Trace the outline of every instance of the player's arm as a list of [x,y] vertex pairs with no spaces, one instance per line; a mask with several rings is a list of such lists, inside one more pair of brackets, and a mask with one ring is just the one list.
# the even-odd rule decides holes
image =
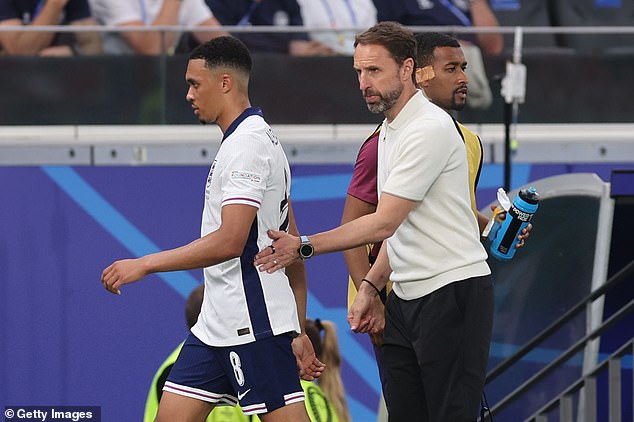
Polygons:
[[[416,206],[418,202],[406,199],[383,192],[375,213],[363,216],[347,223],[332,230],[309,236],[309,240],[313,244],[315,255],[345,250],[355,247],[384,240],[393,234],[412,209]],[[273,272],[282,268],[299,259],[298,252],[301,243],[299,237],[293,236],[285,232],[275,231],[269,231],[269,236],[273,241],[276,252],[274,258],[271,253],[271,248],[267,248],[259,252],[256,256],[256,264],[261,271]]]
[[[305,334],[306,307],[307,305],[307,287],[305,266],[303,261],[299,260],[288,266],[286,273],[292,290],[295,296],[295,300],[297,305],[297,311],[300,323],[301,330],[301,334]],[[289,214],[289,233],[295,236],[299,236],[290,199],[289,200],[288,210]]]
[[478,211],[477,214],[477,221],[479,229],[479,233],[481,234],[488,223],[489,222],[489,218],[485,216],[485,215]]
[[257,208],[252,206],[239,204],[230,204],[223,207],[221,212],[222,224],[217,230],[186,245],[177,248],[148,255],[139,258],[116,261],[105,269],[102,274],[102,282],[107,290],[118,295],[119,290],[123,285],[137,281],[151,273],[194,269],[208,267],[241,256],[253,222],[257,212]]
[[[307,285],[305,267],[304,262],[300,260],[290,265],[286,269],[286,273],[292,290],[294,294],[301,329],[301,333],[293,341],[293,351],[295,355],[300,377],[309,381],[311,381],[320,376],[326,366],[316,357],[312,343],[306,333],[305,328],[307,300]],[[289,200],[288,210],[289,214],[289,233],[295,236],[299,236],[290,199]]]
[[[346,250],[343,253],[348,271],[357,289],[358,289],[362,279],[366,275],[370,269],[366,245]],[[374,213],[376,210],[376,205],[366,202],[348,194],[345,203],[341,221],[342,225],[362,216]]]

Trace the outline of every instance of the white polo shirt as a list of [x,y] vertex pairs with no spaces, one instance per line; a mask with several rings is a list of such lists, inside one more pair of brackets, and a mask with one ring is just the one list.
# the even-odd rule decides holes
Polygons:
[[242,256],[204,269],[205,290],[201,313],[192,333],[203,342],[212,346],[226,346],[248,343],[256,340],[291,331],[300,331],[295,299],[285,272],[281,270],[271,274],[258,271],[253,262],[256,253],[271,243],[265,231],[271,228],[288,230],[288,199],[290,191],[290,168],[281,145],[262,116],[259,108],[251,107],[246,110],[231,124],[225,134],[219,150],[210,170],[205,189],[205,197],[201,228],[201,237],[220,228],[222,207],[231,204],[243,204],[259,208],[250,232]]
[[393,291],[402,299],[409,300],[422,297],[452,282],[489,274],[490,270],[486,262],[487,254],[479,239],[478,225],[470,205],[468,166],[465,148],[452,119],[446,112],[429,101],[419,90],[410,100],[391,123],[383,122],[379,139],[377,184],[380,196],[384,193],[419,202],[387,242],[389,262],[393,271],[390,278],[394,283]]

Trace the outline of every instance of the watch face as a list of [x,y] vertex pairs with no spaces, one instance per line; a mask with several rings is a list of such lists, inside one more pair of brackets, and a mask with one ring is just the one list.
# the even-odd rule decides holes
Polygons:
[[305,258],[309,258],[313,255],[314,249],[312,245],[310,244],[304,244],[300,246],[299,252],[301,257]]

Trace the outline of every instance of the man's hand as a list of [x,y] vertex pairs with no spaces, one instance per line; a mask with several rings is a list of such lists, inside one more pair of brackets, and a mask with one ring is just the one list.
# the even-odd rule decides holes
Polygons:
[[319,377],[325,368],[325,364],[320,361],[315,355],[313,346],[308,336],[304,333],[293,339],[292,344],[292,349],[295,356],[300,377],[305,380],[311,381]]
[[347,317],[348,322],[352,331],[355,332],[372,332],[376,321],[375,315],[372,308],[373,301],[377,296],[375,291],[370,287],[366,285],[368,283],[362,283],[358,291],[354,301],[349,310]]
[[374,318],[374,323],[372,328],[369,334],[371,341],[377,347],[383,345],[383,333],[385,326],[385,307],[379,296],[375,296],[370,307],[370,312]]
[[144,277],[148,274],[143,263],[141,258],[136,259],[128,259],[117,261],[112,264],[102,271],[101,282],[108,291],[114,294],[120,295],[121,294],[120,290],[121,286],[137,281]]
[[276,231],[270,230],[266,233],[273,241],[271,246],[265,248],[258,253],[255,258],[255,264],[260,271],[264,271],[271,273],[286,267],[300,259],[298,252],[301,242],[299,237],[294,236],[282,231]]

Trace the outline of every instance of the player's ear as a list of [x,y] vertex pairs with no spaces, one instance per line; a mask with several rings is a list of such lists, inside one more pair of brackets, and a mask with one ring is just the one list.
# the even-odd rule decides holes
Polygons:
[[221,75],[221,77],[220,82],[222,91],[226,93],[227,92],[231,90],[233,86],[233,78],[228,74],[225,73]]

